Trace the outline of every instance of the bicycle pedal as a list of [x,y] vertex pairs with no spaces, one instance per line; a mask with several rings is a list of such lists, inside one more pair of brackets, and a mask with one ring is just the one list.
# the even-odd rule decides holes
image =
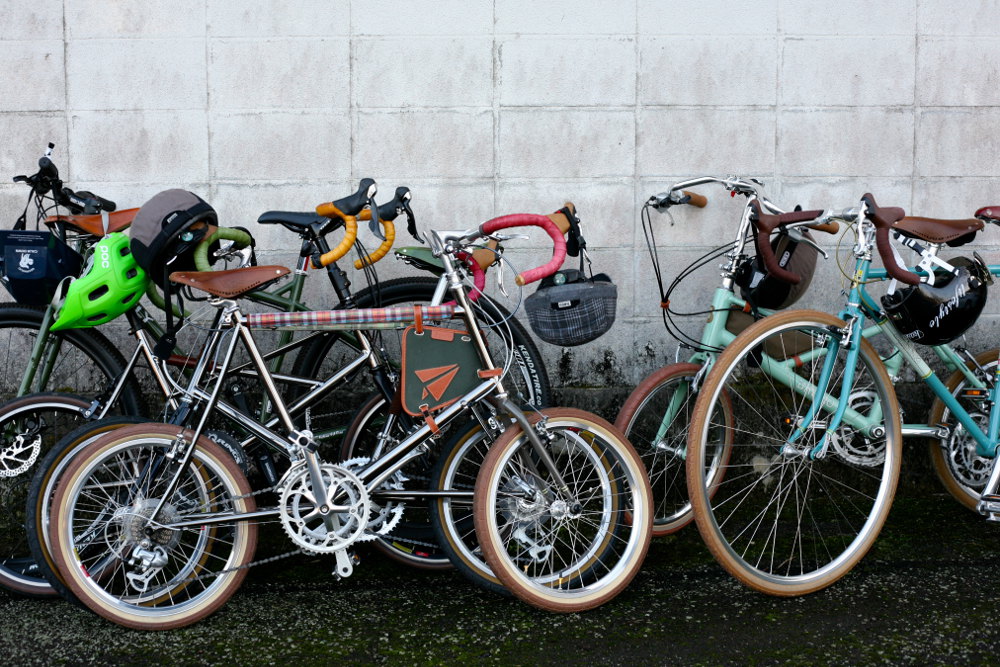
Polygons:
[[996,522],[1000,522],[1000,495],[983,495],[980,499],[977,505],[977,509],[979,513],[984,515],[987,521]]

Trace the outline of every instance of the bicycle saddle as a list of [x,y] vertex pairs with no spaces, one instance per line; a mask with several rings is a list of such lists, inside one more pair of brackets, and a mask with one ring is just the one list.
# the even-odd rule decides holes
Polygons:
[[314,225],[322,225],[330,223],[330,219],[312,212],[268,211],[259,216],[257,222],[263,224],[280,224],[293,231],[301,234]]
[[222,298],[235,298],[285,276],[291,272],[287,267],[275,265],[249,267],[218,271],[190,272],[174,272],[169,275],[169,280],[175,283],[188,286]]
[[[90,215],[59,215],[46,217],[45,224],[51,227],[60,223],[70,227],[80,232],[100,237],[105,235],[104,225],[101,214],[94,214]],[[108,213],[108,233],[123,231],[131,225],[135,216],[139,209],[134,208]]]
[[891,225],[891,229],[908,237],[921,239],[933,243],[946,243],[953,248],[975,240],[975,234],[983,229],[985,223],[975,218],[959,220],[934,219],[919,217],[905,217]]

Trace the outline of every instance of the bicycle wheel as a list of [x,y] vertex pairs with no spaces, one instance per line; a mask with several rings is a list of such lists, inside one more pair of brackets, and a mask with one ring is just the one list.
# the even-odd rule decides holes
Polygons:
[[[976,451],[976,442],[953,416],[951,412],[939,398],[935,398],[929,413],[928,424],[950,423],[953,429],[951,435],[945,439],[928,439],[928,450],[935,472],[945,489],[961,504],[971,510],[978,512],[977,505],[993,467],[994,459],[979,456]],[[967,379],[961,371],[956,371],[944,382],[947,389],[986,433],[989,419],[988,396],[961,396],[967,385]],[[976,355],[976,364],[968,363],[970,369],[982,368],[974,371],[987,387],[992,385],[1000,351],[995,349]]]
[[0,406],[0,587],[26,596],[45,598],[59,595],[50,585],[31,553],[26,532],[26,501],[35,462],[49,451],[60,437],[85,420],[84,413],[90,406],[90,401],[72,395],[29,395],[9,401]]
[[598,417],[576,409],[557,408],[544,411],[546,436],[542,442],[562,480],[562,484],[540,458],[523,431],[515,425],[507,429],[489,451],[477,479],[474,500],[474,523],[487,564],[511,593],[531,605],[551,611],[574,612],[594,608],[611,600],[626,587],[640,568],[651,538],[652,504],[649,485],[641,459],[620,431]]
[[[770,316],[749,327],[721,354],[699,393],[690,425],[687,466],[688,489],[699,531],[716,559],[735,577],[752,588],[772,595],[793,596],[820,590],[844,576],[871,547],[887,517],[897,483],[901,454],[900,413],[892,385],[874,348],[863,339],[853,379],[846,372],[846,351],[841,345],[845,323],[834,316],[814,311],[789,311]],[[735,436],[730,457],[717,488],[710,488],[705,474],[718,403],[725,392],[731,402]],[[831,351],[835,356],[828,391],[823,409],[795,442],[788,441],[812,408],[816,384]],[[828,435],[825,448],[818,448],[843,387],[848,390],[848,411],[837,430]]]
[[[433,499],[430,504],[431,520],[435,538],[443,553],[460,572],[478,586],[494,592],[509,595],[507,590],[485,561],[476,533],[474,522],[473,497],[444,497]],[[431,488],[443,491],[453,491],[473,494],[475,487],[476,479],[488,451],[495,440],[475,420],[456,430],[454,435],[445,446],[430,475]]]
[[257,527],[254,522],[234,520],[200,523],[173,529],[161,525],[149,531],[147,523],[162,501],[162,507],[155,518],[162,524],[223,518],[233,512],[249,512],[256,509],[247,480],[227,452],[204,436],[199,439],[190,462],[181,470],[177,489],[167,498],[160,494],[175,470],[167,457],[178,435],[178,427],[164,424],[142,424],[120,428],[100,437],[78,453],[64,473],[53,502],[49,531],[54,561],[70,589],[86,606],[110,621],[136,629],[161,630],[186,626],[212,613],[228,599],[242,582],[256,545]]
[[79,602],[57,573],[51,552],[48,531],[52,498],[64,471],[78,451],[110,430],[145,422],[143,418],[134,416],[109,417],[95,422],[87,421],[63,435],[38,463],[31,478],[25,504],[25,524],[27,543],[33,561],[37,567],[39,575],[46,581],[56,594],[72,601]]
[[[685,466],[688,427],[696,397],[692,384],[702,367],[696,364],[678,363],[661,368],[642,381],[626,400],[615,422],[615,426],[623,432],[639,453],[647,469],[654,500],[653,537],[669,535],[686,526],[693,518],[686,485]],[[733,440],[731,404],[724,400],[718,403],[719,415],[712,421],[726,425],[712,438],[717,445],[709,462],[708,478],[713,487],[717,484],[717,477],[725,467]]]
[[[122,371],[126,363],[118,351],[104,336],[94,329],[69,329],[61,332],[49,332],[49,341],[42,355],[43,361],[36,370],[30,392],[58,392],[90,396],[99,395]],[[3,362],[0,366],[0,402],[17,397],[25,371],[31,364],[31,354],[43,320],[44,309],[4,302],[0,307],[0,350],[4,350]],[[142,395],[134,378],[130,378],[120,398],[121,412],[129,414],[140,414],[142,410]]]

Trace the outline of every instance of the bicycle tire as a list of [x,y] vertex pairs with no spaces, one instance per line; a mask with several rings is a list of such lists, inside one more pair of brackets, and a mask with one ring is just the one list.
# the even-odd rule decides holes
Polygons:
[[[697,394],[692,388],[694,380],[703,367],[693,363],[678,363],[663,367],[646,377],[627,398],[615,421],[615,427],[622,431],[640,454],[647,469],[654,500],[653,537],[661,537],[675,533],[690,523],[694,518],[687,492],[685,466],[688,426]],[[725,434],[709,466],[712,475],[721,474],[730,453],[733,437],[731,411],[731,404],[723,400],[718,405],[724,412]],[[669,423],[665,423],[665,416],[674,413]]]
[[[976,443],[958,421],[951,418],[951,412],[939,398],[935,397],[928,415],[928,424],[932,425],[953,422],[953,429],[949,439],[928,438],[928,452],[935,472],[939,480],[951,496],[964,507],[978,513],[977,505],[994,464],[994,459],[979,456],[976,452]],[[985,433],[989,415],[975,401],[959,396],[966,383],[966,376],[957,369],[944,383],[948,391],[965,406],[971,417],[979,422]],[[985,371],[983,380],[992,384],[1000,350],[992,349],[975,356],[976,363],[969,362],[968,367],[973,370],[980,366]]]
[[[437,544],[454,567],[477,586],[495,593],[510,596],[509,592],[487,564],[481,550],[475,529],[472,498],[434,498],[430,504],[432,526]],[[433,488],[443,491],[473,492],[478,474],[489,448],[495,441],[476,421],[472,421],[457,430],[445,445],[431,473],[430,482]]]
[[[69,329],[48,334],[59,344],[57,359],[47,381],[43,383],[38,376],[29,389],[30,393],[53,392],[70,393],[87,396],[96,396],[120,375],[126,363],[121,354],[105,336],[95,329]],[[44,308],[27,306],[14,303],[1,303],[0,308],[0,350],[5,350],[6,355],[0,365],[0,401],[17,397],[25,369],[30,365],[30,355],[43,321]],[[138,384],[133,377],[128,379],[119,399],[124,414],[141,414],[144,409]]]
[[85,446],[110,430],[145,422],[144,418],[136,416],[118,416],[85,423],[65,434],[38,463],[29,486],[25,510],[25,525],[28,544],[32,557],[41,574],[55,593],[68,600],[81,604],[59,575],[51,553],[47,528],[50,516],[50,504],[63,472],[72,460],[73,456]]
[[[31,469],[41,456],[48,454],[65,431],[72,430],[79,421],[83,421],[91,402],[81,397],[61,394],[49,395],[27,395],[7,402],[0,406],[0,460],[4,465],[6,475],[0,477],[0,587],[27,597],[42,598],[58,597],[58,593],[50,584],[31,552],[26,529],[26,500],[29,494]],[[8,467],[9,464],[19,464],[16,469]]]
[[[155,496],[159,478],[131,472],[157,468],[152,462],[164,460],[178,435],[178,427],[164,424],[142,424],[119,428],[93,441],[75,456],[55,494],[49,531],[54,559],[72,592],[92,611],[117,624],[136,629],[163,630],[187,626],[209,615],[223,605],[242,583],[256,546],[257,523],[237,520],[200,526],[187,531],[164,528],[145,533],[143,511],[151,515],[160,498]],[[206,437],[199,438],[190,463],[181,470],[181,483],[163,506],[166,513],[177,520],[190,513],[200,517],[217,512],[250,512],[256,508],[247,480],[229,453]]]
[[[898,480],[901,451],[900,413],[892,384],[875,349],[864,339],[849,394],[852,410],[861,417],[870,416],[873,429],[851,429],[846,418],[824,451],[816,450],[825,429],[825,414],[793,444],[787,439],[812,405],[811,391],[790,392],[790,383],[810,382],[821,369],[828,349],[837,351],[828,395],[839,397],[843,373],[842,319],[816,311],[787,311],[769,316],[746,329],[717,359],[698,396],[689,432],[687,469],[688,489],[699,531],[716,560],[738,580],[759,591],[778,596],[796,596],[824,589],[848,573],[872,546],[887,517]],[[723,481],[713,490],[706,486],[704,471],[710,416],[724,388],[732,402],[737,436]],[[779,361],[799,379],[774,380]]]
[[580,612],[605,604],[622,592],[639,571],[650,543],[652,528],[652,503],[648,480],[640,457],[620,431],[595,415],[567,407],[543,410],[548,437],[542,443],[561,475],[568,497],[543,463],[519,426],[511,425],[490,449],[477,478],[474,500],[474,523],[486,562],[511,594],[535,607],[556,612]]

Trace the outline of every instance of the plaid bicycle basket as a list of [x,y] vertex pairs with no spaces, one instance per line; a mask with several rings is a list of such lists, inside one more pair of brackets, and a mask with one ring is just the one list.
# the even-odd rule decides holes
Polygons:
[[58,285],[63,278],[70,276],[79,276],[83,257],[51,232],[38,230],[0,230],[0,280],[16,302],[26,305],[47,305],[52,299]]
[[577,346],[594,340],[609,330],[615,321],[617,297],[617,287],[604,273],[587,279],[582,271],[563,270],[542,281],[539,289],[525,300],[525,307],[532,329],[537,336],[548,343],[563,346]]
[[482,364],[474,343],[468,331],[428,326],[417,327],[409,326],[403,332],[402,354],[403,360],[401,396],[403,409],[412,416],[419,416],[446,407],[481,383],[479,374]]

